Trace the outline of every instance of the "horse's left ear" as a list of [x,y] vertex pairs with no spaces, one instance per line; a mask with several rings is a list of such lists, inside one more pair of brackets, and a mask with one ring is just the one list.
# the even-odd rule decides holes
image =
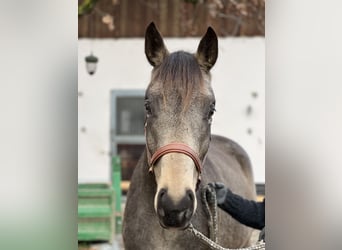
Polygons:
[[169,53],[164,44],[162,36],[161,36],[153,22],[151,22],[147,28],[145,34],[145,53],[148,60],[152,66],[157,66],[161,64],[165,58],[166,57],[167,57]]
[[201,40],[197,50],[196,57],[200,65],[208,72],[214,65],[217,59],[218,55],[218,41],[217,36],[214,30],[210,27],[208,27],[207,31],[203,38]]

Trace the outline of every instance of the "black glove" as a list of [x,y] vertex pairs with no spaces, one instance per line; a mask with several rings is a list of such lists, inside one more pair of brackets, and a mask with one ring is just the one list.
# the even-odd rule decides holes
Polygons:
[[226,196],[228,192],[227,188],[225,187],[223,183],[217,182],[213,182],[215,183],[208,183],[208,185],[214,189],[215,189],[217,202],[218,205],[223,204],[225,202]]

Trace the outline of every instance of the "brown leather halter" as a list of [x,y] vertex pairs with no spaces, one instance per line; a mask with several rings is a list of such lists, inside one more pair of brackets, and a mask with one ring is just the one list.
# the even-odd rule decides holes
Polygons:
[[175,142],[173,142],[168,144],[157,149],[155,153],[151,156],[150,152],[147,147],[147,154],[148,162],[150,167],[149,171],[153,171],[153,167],[156,161],[162,157],[164,155],[170,153],[180,153],[189,156],[194,162],[197,170],[201,175],[202,165],[201,161],[197,155],[198,154],[187,145],[183,143]]
[[180,153],[186,155],[192,159],[195,164],[197,170],[199,174],[198,175],[198,183],[196,184],[199,184],[201,178],[202,166],[202,162],[195,151],[189,146],[183,143],[179,142],[172,142],[163,146],[159,148],[152,154],[151,153],[147,145],[146,129],[147,123],[145,123],[144,129],[146,141],[146,151],[148,163],[150,168],[149,167],[149,172],[153,173],[154,164],[163,156],[169,153]]

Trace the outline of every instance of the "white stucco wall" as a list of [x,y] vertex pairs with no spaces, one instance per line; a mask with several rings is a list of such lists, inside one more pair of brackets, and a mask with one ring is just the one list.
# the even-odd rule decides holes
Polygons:
[[[151,68],[144,55],[144,39],[106,39],[96,40],[80,39],[78,49],[78,88],[84,95],[78,99],[78,124],[79,128],[78,139],[78,174],[79,182],[109,181],[110,154],[110,89],[145,89],[149,81]],[[216,108],[212,128],[213,133],[226,136],[236,141],[245,148],[251,159],[254,170],[255,182],[260,183],[265,183],[265,42],[264,38],[259,37],[255,38],[219,38],[219,56],[216,64],[212,70],[212,84],[216,97]],[[191,52],[195,52],[200,38],[177,39],[173,38],[164,40],[170,52],[180,49]],[[84,59],[92,50],[99,59],[98,68],[96,74],[91,76],[86,72]],[[252,108],[252,114],[247,116],[246,111],[249,104]],[[251,92],[258,92],[258,98],[252,98]],[[86,127],[86,133],[80,133],[81,127]],[[252,134],[247,133],[248,128],[252,128]]]

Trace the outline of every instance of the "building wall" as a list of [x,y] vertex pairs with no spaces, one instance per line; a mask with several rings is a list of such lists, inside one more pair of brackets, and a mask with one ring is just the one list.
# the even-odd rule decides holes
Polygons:
[[[122,90],[145,89],[148,85],[152,67],[148,64],[144,54],[144,41],[140,38],[134,39],[103,39],[97,40],[79,39],[78,54],[78,87],[79,91],[78,106],[78,146],[79,150],[78,161],[78,170],[79,182],[104,182],[109,181],[110,163],[110,93],[112,89]],[[216,64],[212,70],[212,84],[216,97],[216,108],[212,128],[213,133],[228,137],[236,141],[246,150],[250,157],[253,165],[255,181],[259,183],[265,183],[265,41],[263,37],[241,38],[219,38],[219,57]],[[194,53],[199,43],[199,38],[169,38],[164,41],[170,52],[180,49]],[[92,50],[99,59],[97,72],[91,76],[86,72],[84,59]]]

